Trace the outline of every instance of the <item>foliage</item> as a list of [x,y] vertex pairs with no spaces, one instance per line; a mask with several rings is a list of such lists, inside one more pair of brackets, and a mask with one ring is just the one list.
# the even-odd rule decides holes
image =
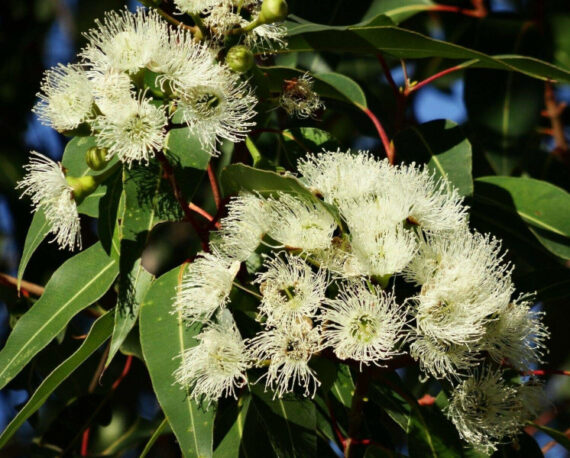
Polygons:
[[[511,18],[495,13],[482,2],[461,2],[460,7],[424,0],[353,2],[341,0],[331,12],[314,2],[290,1],[286,45],[271,52],[254,47],[256,62],[241,78],[250,84],[257,100],[255,127],[235,142],[224,140],[217,158],[194,129],[175,116],[169,119],[164,142],[148,163],[111,159],[101,171],[87,166],[86,152],[98,143],[92,132],[74,131],[63,153],[62,165],[71,177],[97,176],[99,186],[78,204],[85,248],[64,260],[59,253],[39,276],[37,265],[56,249],[46,244],[50,227],[42,208],[22,223],[27,227],[17,278],[18,299],[13,285],[1,290],[11,314],[11,332],[0,352],[0,388],[27,390],[31,396],[0,435],[0,449],[55,455],[77,453],[111,457],[133,449],[144,454],[223,457],[254,456],[334,456],[339,449],[347,456],[488,456],[463,442],[448,415],[449,380],[421,382],[416,362],[396,356],[383,367],[360,367],[357,362],[318,354],[309,363],[322,383],[312,398],[294,392],[278,398],[254,382],[208,407],[180,388],[175,375],[183,351],[198,344],[202,325],[188,322],[175,307],[177,291],[200,249],[207,251],[228,211],[229,198],[247,190],[264,199],[288,193],[324,208],[338,223],[340,214],[298,179],[297,162],[311,153],[370,145],[372,157],[396,164],[423,163],[434,176],[448,181],[470,205],[470,227],[502,237],[519,291],[536,292],[552,334],[550,363],[554,368],[566,363],[564,302],[570,297],[570,242],[569,151],[563,130],[568,120],[552,89],[570,83],[568,13],[562,2],[520,2]],[[420,123],[411,108],[428,83],[444,91],[464,80],[467,120],[459,124],[446,118]],[[243,337],[255,334],[258,286],[242,281],[231,289],[231,308]],[[305,77],[322,102],[307,116],[291,117],[279,104],[288,87]],[[534,438],[522,430],[520,435],[501,444],[497,453],[516,456],[542,456]],[[162,13],[173,23],[181,21],[199,37],[203,23],[197,15],[174,15],[172,1],[146,1],[145,5]],[[144,419],[134,411],[139,391],[156,395],[161,414]],[[148,73],[141,84],[166,113],[172,100]],[[0,175],[6,189],[13,188],[23,161],[18,156]],[[569,426],[563,417],[560,424],[538,428],[568,449],[568,438],[556,429]],[[263,249],[249,259],[238,275],[245,278],[260,267]],[[22,279],[47,279],[44,291],[37,295]],[[33,430],[34,443],[23,444],[17,430],[25,424]],[[236,42],[229,32],[216,55],[221,56]],[[406,76],[402,83],[392,80],[401,65]],[[256,381],[261,369],[252,369],[249,380]],[[14,148],[1,150],[3,160]]]

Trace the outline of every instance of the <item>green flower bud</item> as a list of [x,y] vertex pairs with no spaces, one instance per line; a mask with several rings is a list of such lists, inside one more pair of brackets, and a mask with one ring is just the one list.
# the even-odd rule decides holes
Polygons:
[[258,18],[259,23],[263,24],[267,24],[271,23],[284,21],[288,14],[288,6],[286,0],[264,0],[261,7],[261,11]]
[[245,73],[253,66],[254,62],[254,58],[253,54],[250,49],[245,46],[241,45],[237,45],[230,48],[226,56],[225,62],[229,68],[238,73]]
[[106,148],[92,147],[87,150],[85,157],[85,160],[87,164],[92,170],[97,171],[103,170],[107,166],[108,162],[106,158],[108,152]]
[[97,188],[99,184],[95,177],[88,175],[81,177],[75,177],[67,176],[66,179],[67,183],[73,188],[73,195],[77,203],[79,204]]

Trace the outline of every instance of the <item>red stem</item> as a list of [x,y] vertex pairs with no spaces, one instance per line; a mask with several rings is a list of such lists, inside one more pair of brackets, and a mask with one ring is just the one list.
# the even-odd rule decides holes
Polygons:
[[566,370],[552,370],[544,369],[542,370],[537,370],[525,371],[521,372],[521,375],[534,375],[538,376],[553,375],[561,375],[570,376],[570,371]]
[[390,141],[382,125],[378,119],[367,107],[359,106],[363,112],[367,115],[374,125],[378,133],[383,145],[388,159],[391,165],[394,163],[394,153],[393,149],[390,144]]
[[84,457],[88,456],[88,448],[90,432],[90,428],[86,428],[82,435],[81,449],[80,453],[82,457]]
[[209,179],[215,203],[217,209],[220,208],[221,201],[220,192],[215,173],[212,166],[211,162],[209,162],[207,170]]
[[199,214],[210,222],[218,229],[220,228],[220,223],[216,221],[215,220],[214,216],[213,216],[205,210],[191,202],[189,204],[190,211],[191,210]]
[[478,7],[474,9],[467,9],[456,6],[446,5],[435,5],[429,8],[429,11],[446,12],[451,12],[460,14],[471,17],[482,18],[486,17],[487,12],[484,6]]
[[116,390],[119,385],[129,372],[132,362],[132,355],[128,355],[126,359],[124,367],[122,372],[120,375],[115,381],[112,386],[111,390]]
[[188,203],[184,197],[174,175],[174,170],[162,151],[157,151],[156,156],[162,166],[165,177],[169,181],[175,197],[184,213],[186,221],[190,222],[190,223],[199,237],[203,251],[209,251],[208,236],[202,229],[194,219]]
[[407,96],[411,93],[427,85],[433,81],[443,76],[456,71],[460,70],[465,67],[462,65],[459,65],[449,68],[431,76],[413,86],[406,87],[404,91],[404,95]]
[[379,62],[382,67],[384,74],[388,82],[392,89],[397,100],[401,99],[401,95],[399,88],[395,82],[393,78],[389,67],[382,54],[377,54],[377,58]]
[[332,426],[335,433],[340,443],[344,450],[346,439],[341,432],[336,419],[333,408],[332,407],[329,400],[327,399],[326,403],[328,408]]

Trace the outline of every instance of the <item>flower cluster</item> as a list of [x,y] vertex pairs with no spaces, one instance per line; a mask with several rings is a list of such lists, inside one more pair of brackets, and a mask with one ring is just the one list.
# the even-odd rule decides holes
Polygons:
[[[535,413],[541,388],[533,380],[510,384],[502,377],[502,366],[523,371],[541,360],[548,334],[528,295],[515,297],[510,265],[505,261],[498,239],[469,230],[463,199],[446,179],[437,179],[430,171],[414,164],[394,166],[367,154],[336,151],[310,155],[298,162],[299,180],[307,189],[306,193],[241,194],[232,200],[217,237],[212,240],[212,253],[202,253],[186,272],[176,303],[176,310],[192,322],[201,321],[207,334],[218,325],[213,313],[232,310],[231,287],[248,290],[258,301],[256,317],[260,329],[248,339],[236,338],[244,348],[244,359],[227,358],[224,363],[230,366],[225,384],[201,383],[196,391],[197,378],[178,377],[179,382],[190,387],[191,396],[212,401],[242,385],[250,368],[264,368],[260,380],[279,397],[292,392],[313,396],[320,383],[310,363],[313,356],[335,358],[361,368],[370,365],[384,366],[396,356],[407,353],[418,362],[425,378],[447,379],[454,387],[447,412],[465,440],[488,451],[506,437],[512,436]],[[185,360],[178,374],[194,373],[193,365],[211,353],[211,346],[203,341],[191,350],[197,357]],[[403,293],[397,294],[400,285],[407,285]]]
[[[189,134],[197,138],[207,153],[217,157],[221,141],[241,142],[254,124],[256,98],[248,82],[224,63],[217,60],[223,43],[222,36],[235,28],[248,26],[252,29],[237,35],[242,52],[234,53],[239,58],[245,52],[252,63],[253,56],[247,47],[261,47],[267,52],[283,44],[284,28],[280,22],[262,21],[262,4],[256,0],[235,2],[225,1],[176,1],[181,12],[189,13],[201,27],[203,17],[209,32],[206,36],[195,31],[198,27],[170,26],[156,10],[139,8],[134,13],[127,10],[106,13],[102,21],[96,21],[96,27],[85,33],[87,44],[79,53],[79,63],[58,66],[46,71],[34,110],[42,123],[62,133],[82,135],[90,134],[94,137],[102,165],[116,158],[130,168],[134,163],[148,164],[166,145],[168,131],[172,125],[181,123],[188,126]],[[55,240],[61,248],[73,248],[80,245],[77,186],[73,186],[64,167],[36,154],[27,168],[28,175],[19,183],[24,195],[30,195],[35,209],[43,209]]]

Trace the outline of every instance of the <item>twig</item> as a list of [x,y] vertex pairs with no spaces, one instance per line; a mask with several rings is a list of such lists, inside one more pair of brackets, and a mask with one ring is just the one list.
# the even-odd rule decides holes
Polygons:
[[568,149],[568,145],[564,133],[564,126],[560,118],[560,114],[565,105],[559,105],[556,100],[553,88],[551,82],[547,81],[545,84],[545,88],[544,97],[546,109],[546,113],[550,120],[552,129],[552,133],[555,143],[557,152],[566,152]]
[[411,93],[429,84],[433,81],[439,78],[448,74],[465,68],[466,64],[461,64],[456,66],[455,66],[442,71],[429,77],[424,80],[413,85],[407,85],[404,91],[404,96],[408,96]]
[[391,165],[394,163],[394,151],[389,139],[382,125],[378,119],[368,108],[361,105],[357,104],[358,108],[359,108],[367,115],[374,125],[385,149],[386,155]]
[[[39,285],[23,280],[19,283],[21,284],[21,289],[30,293],[36,296],[40,296],[45,292],[45,288]],[[4,273],[0,273],[0,283],[9,286],[17,288],[18,284],[18,279],[12,276],[8,275]]]
[[521,375],[534,375],[538,376],[553,375],[561,375],[570,376],[570,371],[566,370],[554,370],[544,369],[542,370],[535,370],[525,371],[521,372]]
[[421,406],[429,406],[434,404],[436,399],[432,396],[428,394],[425,394],[422,398],[418,399],[417,403]]
[[468,9],[456,6],[448,5],[435,5],[429,8],[428,11],[445,12],[451,12],[461,14],[467,16],[478,18],[482,18],[486,17],[488,13],[483,0],[472,0],[473,9]]
[[158,14],[160,15],[172,24],[178,27],[181,27],[189,31],[195,35],[201,35],[201,32],[198,26],[190,26],[176,19],[167,13],[163,10],[159,8],[155,8]]
[[185,216],[185,220],[191,224],[199,238],[204,251],[209,251],[208,236],[193,217],[190,207],[183,195],[174,175],[174,170],[162,151],[157,151],[156,156],[162,166],[165,177],[169,182],[173,191],[175,197]]
[[221,226],[219,222],[215,220],[214,216],[213,216],[205,210],[191,202],[189,204],[190,211],[191,210],[195,212],[203,217],[211,223],[217,228],[219,229]]
[[388,82],[392,89],[397,100],[401,98],[401,94],[399,88],[395,82],[393,78],[389,67],[382,54],[378,53],[377,58],[379,62],[382,67],[384,74]]
[[211,162],[208,163],[207,171],[216,207],[216,210],[220,208],[221,201],[220,192],[215,173],[212,166]]

